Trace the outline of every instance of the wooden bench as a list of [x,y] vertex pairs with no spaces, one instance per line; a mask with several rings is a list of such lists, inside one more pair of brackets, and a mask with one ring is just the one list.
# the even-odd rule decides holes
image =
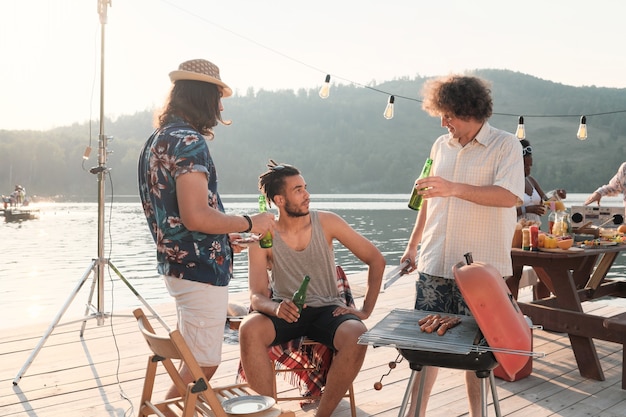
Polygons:
[[626,351],[623,346],[626,345],[626,313],[622,313],[611,317],[607,318],[603,321],[603,327],[610,331],[614,332],[616,334],[616,338],[621,339],[622,347],[622,389],[626,389]]

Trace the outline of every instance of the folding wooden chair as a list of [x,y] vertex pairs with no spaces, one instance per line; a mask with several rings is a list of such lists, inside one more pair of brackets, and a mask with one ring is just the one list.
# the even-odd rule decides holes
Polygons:
[[[231,417],[223,408],[222,402],[231,398],[249,395],[259,395],[244,384],[239,384],[216,388],[212,388],[179,331],[175,330],[171,331],[168,336],[157,335],[142,310],[138,308],[133,313],[137,320],[141,332],[153,354],[149,357],[139,411],[139,417],[154,415],[164,417],[164,413],[174,414],[183,417],[191,417],[195,415],[217,417]],[[156,402],[152,398],[158,363],[163,365],[172,381],[180,393],[179,397]],[[290,411],[284,412],[275,406],[266,410],[255,413],[255,417],[295,417],[295,413]],[[188,366],[195,381],[188,383],[184,382],[172,360],[179,360]]]

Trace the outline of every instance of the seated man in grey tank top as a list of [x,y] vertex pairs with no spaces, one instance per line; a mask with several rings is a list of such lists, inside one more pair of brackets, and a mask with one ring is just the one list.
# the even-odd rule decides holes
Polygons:
[[[304,335],[334,349],[335,357],[330,367],[324,392],[316,413],[317,417],[330,416],[359,372],[368,346],[358,344],[358,338],[367,330],[362,321],[370,316],[374,308],[380,288],[385,265],[384,258],[378,249],[337,215],[328,211],[309,211],[310,196],[304,179],[296,167],[285,164],[278,165],[270,160],[269,170],[259,177],[259,188],[270,203],[277,207],[279,215],[273,234],[273,246],[267,250],[253,244],[249,249],[249,283],[253,313],[247,316],[239,330],[241,358],[246,377],[251,387],[260,394],[271,396],[274,374],[271,362],[260,358],[267,357],[268,348]],[[363,306],[359,309],[347,307],[340,296],[337,283],[333,246],[334,239],[338,241],[368,266],[368,280]],[[291,299],[306,274],[310,277],[304,308],[301,313]]]

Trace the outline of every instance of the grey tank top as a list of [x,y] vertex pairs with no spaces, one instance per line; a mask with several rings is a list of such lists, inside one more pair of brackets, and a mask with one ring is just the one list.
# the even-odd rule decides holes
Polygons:
[[312,225],[312,232],[311,239],[306,248],[300,252],[291,248],[282,240],[279,232],[274,233],[272,252],[272,271],[270,280],[273,292],[273,299],[291,299],[294,293],[299,287],[305,275],[310,277],[305,301],[308,306],[315,307],[330,305],[336,305],[341,306],[345,305],[340,298],[337,286],[336,268],[333,249],[327,245],[317,212],[312,210],[310,214]]

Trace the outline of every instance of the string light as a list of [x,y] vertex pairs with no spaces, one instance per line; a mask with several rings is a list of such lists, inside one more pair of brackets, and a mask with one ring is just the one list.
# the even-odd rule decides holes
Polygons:
[[395,97],[392,95],[390,95],[388,101],[387,105],[383,114],[385,119],[392,119],[394,116],[394,105]]
[[319,92],[319,96],[323,99],[325,99],[329,97],[330,83],[330,74],[327,74],[325,80],[325,81],[321,88]]
[[523,116],[519,116],[518,120],[518,124],[516,132],[516,137],[520,140],[526,139],[525,138],[525,131],[524,120]]
[[[360,84],[349,80],[345,80],[350,83],[379,93],[389,94],[388,102],[383,115],[388,120],[393,118],[395,110],[394,105],[396,96],[410,101],[421,102],[423,101],[413,97],[401,96],[395,95],[377,88]],[[577,134],[578,139],[582,141],[587,139],[586,115],[580,117],[580,123]],[[515,135],[520,140],[526,139],[524,119],[524,116],[518,116],[518,124]],[[324,99],[329,96],[330,81],[331,75],[327,74],[323,85],[319,92],[320,97]],[[565,114],[553,114],[551,115],[531,115],[526,117],[555,118],[569,118],[578,116]],[[616,110],[613,111],[591,114],[595,116],[626,113],[626,110]],[[514,116],[513,114],[505,113],[493,112],[493,115],[506,116]]]
[[577,133],[577,138],[582,141],[587,139],[587,131],[586,120],[586,116],[582,115],[580,119],[580,124]]

